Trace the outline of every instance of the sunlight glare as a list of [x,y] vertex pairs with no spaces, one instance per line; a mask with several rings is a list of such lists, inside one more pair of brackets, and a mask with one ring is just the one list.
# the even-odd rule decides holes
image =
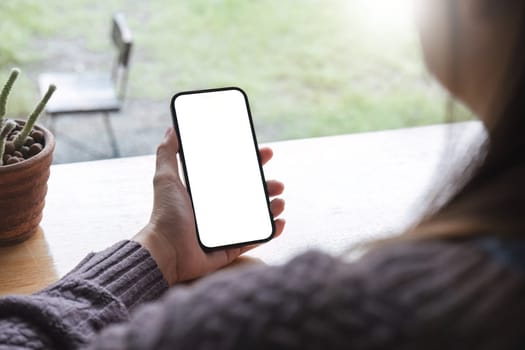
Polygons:
[[356,0],[360,9],[363,14],[365,22],[369,25],[371,30],[375,32],[383,32],[404,30],[413,26],[413,13],[414,15],[413,0]]

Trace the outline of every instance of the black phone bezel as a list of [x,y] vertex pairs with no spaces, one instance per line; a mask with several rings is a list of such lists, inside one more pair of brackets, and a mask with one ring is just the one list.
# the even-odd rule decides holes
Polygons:
[[[174,94],[171,99],[170,106],[174,128],[177,134],[179,141],[179,153],[185,179],[185,182],[192,205],[195,226],[198,242],[202,249],[206,251],[212,251],[246,246],[248,245],[264,243],[269,241],[275,236],[275,224],[273,215],[271,211],[269,196],[261,160],[250,107],[249,104],[247,95],[240,87],[223,87],[217,88],[184,91]],[[183,143],[179,129],[175,107],[175,99],[183,95],[188,95],[215,92],[226,91],[237,90],[243,95],[248,116],[253,142],[255,149],[262,183],[266,199],[269,217],[271,223],[272,231],[268,237],[260,240],[241,242],[227,245],[212,247],[208,247],[202,242],[199,234],[198,225],[193,204],[193,199],[186,166]]]

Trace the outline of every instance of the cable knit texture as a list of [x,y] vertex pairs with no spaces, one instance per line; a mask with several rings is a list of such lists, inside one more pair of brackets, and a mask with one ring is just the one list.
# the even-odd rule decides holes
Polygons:
[[31,296],[10,296],[0,299],[0,349],[75,349],[91,340],[98,331],[110,324],[127,320],[130,312],[136,305],[159,297],[168,287],[155,262],[146,250],[135,242],[123,241],[100,253],[88,255],[77,267],[57,283]]
[[[144,250],[127,242],[104,253],[90,256],[74,271],[57,284],[33,296],[8,298],[0,302],[0,344],[21,348],[77,348],[91,339],[88,349],[318,349],[521,349],[525,342],[525,280],[523,272],[504,254],[505,259],[475,241],[459,242],[435,242],[402,243],[376,250],[353,264],[318,252],[309,252],[280,267],[257,266],[221,272],[190,285],[175,287],[158,300],[137,308],[126,323],[129,309],[160,294],[166,288],[154,264]],[[120,256],[120,261],[104,267],[115,256]],[[137,268],[137,261],[147,265]],[[104,327],[99,336],[93,334]]]

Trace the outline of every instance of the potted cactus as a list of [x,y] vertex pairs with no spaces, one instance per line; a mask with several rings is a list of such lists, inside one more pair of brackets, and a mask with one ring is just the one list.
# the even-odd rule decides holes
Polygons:
[[8,79],[0,93],[0,245],[7,245],[20,242],[30,237],[36,232],[42,216],[53,151],[55,146],[54,136],[44,127],[35,125],[38,118],[56,88],[52,85],[26,121],[6,119],[6,103],[12,87],[20,72],[18,69],[13,69]]

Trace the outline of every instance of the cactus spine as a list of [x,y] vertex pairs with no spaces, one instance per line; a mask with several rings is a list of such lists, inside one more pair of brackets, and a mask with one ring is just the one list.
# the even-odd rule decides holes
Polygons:
[[21,71],[17,68],[13,68],[11,71],[10,75],[2,90],[0,94],[0,126],[3,125],[4,121],[4,117],[6,113],[6,109],[7,99],[10,93],[12,87],[17,78]]
[[16,123],[13,121],[9,120],[7,121],[6,121],[1,129],[0,134],[0,165],[3,165],[3,158],[5,150],[5,146],[6,140],[9,135],[14,128],[16,127]]
[[30,134],[37,119],[56,89],[55,85],[51,84],[48,89],[46,93],[42,99],[28,118],[22,130],[15,140],[14,144],[17,149],[21,147],[25,144],[27,136]]

